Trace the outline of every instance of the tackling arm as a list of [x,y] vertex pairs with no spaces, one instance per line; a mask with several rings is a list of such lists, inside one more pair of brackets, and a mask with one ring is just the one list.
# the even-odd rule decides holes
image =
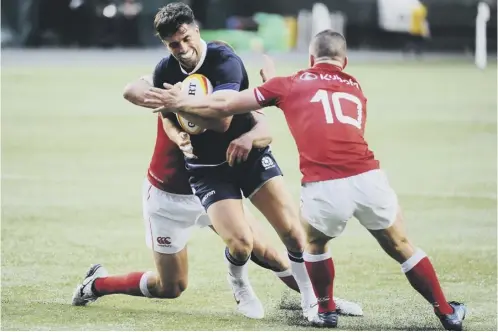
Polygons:
[[203,97],[190,98],[180,95],[177,104],[178,108],[181,112],[188,113],[211,118],[222,118],[237,114],[241,114],[260,109],[261,107],[256,98],[252,89],[236,92],[228,94],[214,94]]
[[153,86],[152,81],[152,76],[143,76],[138,80],[133,82],[126,85],[123,93],[123,97],[128,101],[138,106],[149,108],[154,108],[158,107],[156,103],[151,102],[147,102],[146,99],[145,93],[149,88]]
[[177,145],[179,146],[182,139],[181,136],[182,131],[166,116],[164,116],[160,113],[159,112],[159,117],[161,118],[163,126],[163,128],[165,132],[170,139],[172,141]]
[[[155,109],[161,106],[163,104],[148,100],[145,93],[153,86],[151,75],[147,76],[143,76],[138,80],[127,84],[124,89],[123,96],[126,100],[138,106]],[[230,125],[230,119],[221,119],[204,118],[200,116],[192,114],[180,114],[183,116],[189,121],[204,128],[219,132],[225,132]],[[167,121],[172,122],[168,118]]]
[[[223,132],[227,131],[231,124],[232,116],[229,116],[215,119],[207,117],[204,117],[200,115],[187,112],[180,110],[177,113],[188,121],[189,121],[204,128],[208,128],[219,132]],[[237,91],[231,90],[221,90],[213,92],[213,95],[220,96],[229,96],[234,93],[237,93]],[[207,127],[203,125],[205,123],[216,124],[218,129],[213,129],[213,127]]]
[[186,112],[178,111],[177,113],[188,121],[193,123],[203,128],[209,129],[218,132],[226,132],[230,125],[231,121],[231,117],[227,118],[216,118],[218,119],[210,118],[206,118],[199,115],[187,113]]

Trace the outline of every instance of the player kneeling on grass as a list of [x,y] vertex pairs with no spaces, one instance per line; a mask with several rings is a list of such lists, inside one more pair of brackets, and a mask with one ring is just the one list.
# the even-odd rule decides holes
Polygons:
[[301,172],[303,176],[301,197],[302,203],[301,214],[307,222],[307,245],[304,258],[318,301],[319,313],[310,320],[317,326],[336,327],[338,317],[333,299],[334,264],[327,247],[328,242],[342,233],[348,220],[354,216],[377,240],[387,254],[401,264],[401,268],[412,285],[430,304],[446,330],[461,330],[467,307],[457,302],[447,302],[431,262],[423,251],[414,247],[407,238],[397,197],[364,138],[366,114],[366,99],[356,79],[342,71],[347,64],[346,41],[341,34],[326,30],[316,35],[310,45],[310,67],[288,77],[275,77],[252,91],[245,91],[229,96],[212,96],[189,98],[182,95],[177,87],[167,86],[171,90],[152,89],[148,94],[151,100],[162,102],[164,108],[181,111],[207,117],[224,117],[234,114],[241,114],[262,107],[277,105],[283,112],[299,151]]

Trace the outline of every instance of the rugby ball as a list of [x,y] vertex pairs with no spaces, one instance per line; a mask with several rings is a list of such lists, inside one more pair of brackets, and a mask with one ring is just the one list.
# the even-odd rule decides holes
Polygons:
[[[182,83],[182,92],[190,96],[204,96],[213,93],[213,87],[211,83],[206,76],[199,74],[192,74],[186,78]],[[190,122],[181,116],[177,114],[177,119],[180,126],[184,131],[191,135],[197,135],[203,133],[205,129]]]

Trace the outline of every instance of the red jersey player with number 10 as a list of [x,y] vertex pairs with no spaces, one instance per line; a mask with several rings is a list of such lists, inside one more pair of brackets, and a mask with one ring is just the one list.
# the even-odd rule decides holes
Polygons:
[[429,302],[445,328],[449,330],[461,330],[466,311],[465,305],[457,302],[447,302],[431,262],[423,251],[414,247],[405,234],[397,197],[364,138],[366,118],[366,99],[357,80],[343,71],[347,62],[345,38],[340,34],[327,30],[316,35],[310,45],[310,59],[311,67],[288,77],[275,77],[252,91],[245,91],[226,97],[185,98],[174,88],[167,91],[156,91],[157,100],[162,102],[164,106],[207,117],[221,117],[243,113],[266,106],[277,106],[282,110],[298,148],[302,175],[301,211],[304,218],[308,223],[306,228],[308,241],[304,258],[319,305],[319,313],[310,320],[317,326],[335,327],[337,323],[336,306],[333,299],[334,264],[327,247],[328,242],[342,233],[348,220],[354,216],[377,240],[386,253],[398,262],[413,288]]

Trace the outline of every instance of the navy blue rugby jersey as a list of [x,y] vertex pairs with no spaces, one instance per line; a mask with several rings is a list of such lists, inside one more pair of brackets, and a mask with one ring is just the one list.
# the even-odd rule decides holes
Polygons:
[[[162,59],[156,66],[153,77],[154,86],[158,88],[163,88],[163,83],[175,84],[182,81],[188,76],[195,73],[201,74],[207,77],[213,85],[213,91],[224,90],[229,89],[238,91],[247,89],[249,85],[248,75],[241,59],[228,47],[224,45],[203,42],[203,51],[200,62],[192,72],[188,73],[181,67],[179,63],[174,57],[170,55]],[[203,133],[190,136],[194,151],[194,153],[199,159],[186,159],[187,165],[193,167],[212,166],[222,164],[226,162],[226,152],[229,145],[232,140],[251,130],[254,124],[253,116],[250,114],[235,115],[228,130],[223,133],[207,130]],[[168,117],[179,125],[175,117]]]

